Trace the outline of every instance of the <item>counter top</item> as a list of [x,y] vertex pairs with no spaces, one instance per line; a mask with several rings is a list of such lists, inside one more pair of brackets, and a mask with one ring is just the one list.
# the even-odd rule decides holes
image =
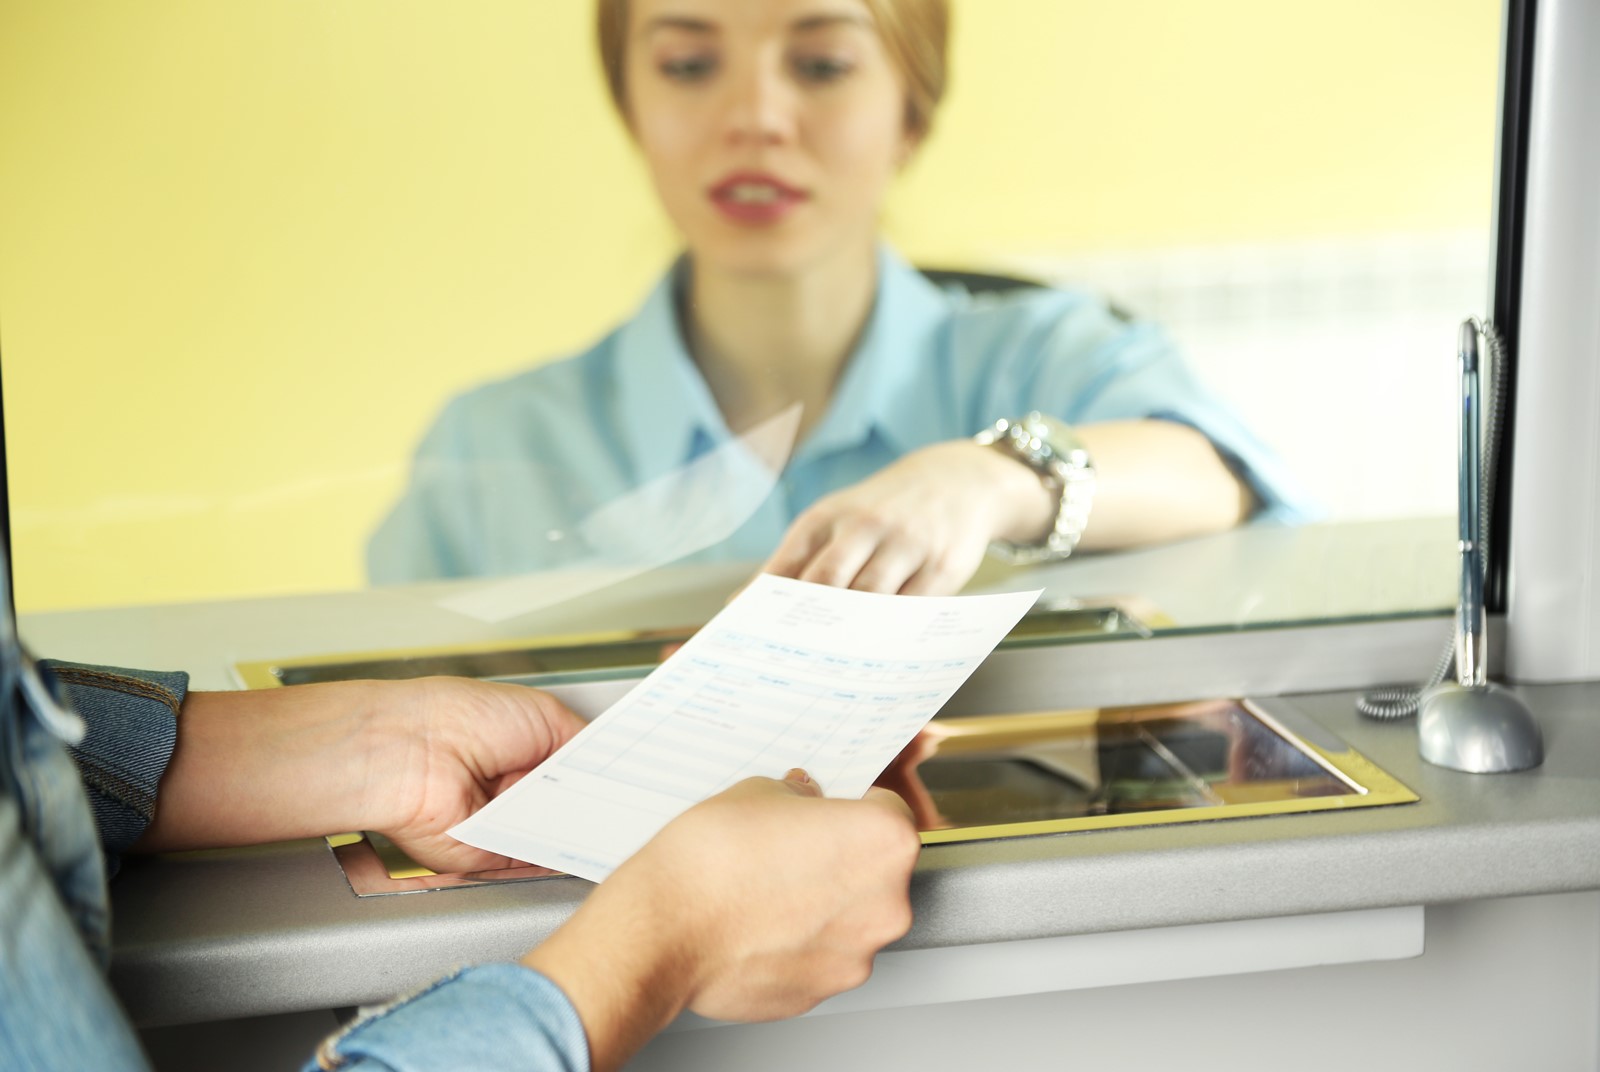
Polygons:
[[[1475,777],[1427,767],[1417,757],[1413,726],[1361,722],[1345,690],[1425,673],[1449,634],[1455,548],[1447,518],[1297,527],[1256,527],[1123,555],[1085,556],[991,582],[1039,584],[1054,598],[1138,594],[1157,604],[1175,629],[1151,638],[1012,648],[994,653],[945,708],[952,715],[1298,693],[1286,700],[1421,795],[1410,805],[939,845],[925,849],[912,886],[916,923],[897,951],[993,949],[992,943],[1132,933],[1187,924],[1203,926],[1600,887],[1600,684],[1525,689],[1543,723],[1552,753],[1544,768],[1527,774]],[[114,887],[113,984],[138,1023],[156,1025],[342,1007],[387,999],[467,961],[513,958],[562,923],[591,887],[572,877],[357,899],[325,844],[321,840],[126,861]],[[623,628],[671,627],[706,618],[747,574],[747,566],[724,564],[664,570],[519,619],[490,624],[450,612],[439,601],[473,582],[214,603],[23,614],[20,631],[36,651],[61,659],[189,670],[194,688],[234,688],[233,662]],[[626,682],[589,682],[559,693],[576,711],[594,715],[624,690]]]
[[[927,847],[912,882],[916,924],[895,948],[908,950],[1600,888],[1600,683],[1519,687],[1543,726],[1549,754],[1542,768],[1517,774],[1474,776],[1431,767],[1417,756],[1414,722],[1379,724],[1357,717],[1349,691],[1279,698],[1351,745],[1420,794],[1414,805],[1065,834]],[[587,893],[590,883],[570,878],[356,899],[322,841],[129,860],[114,886],[113,984],[136,1020],[149,1025],[369,1003],[430,980],[457,963],[514,957],[559,925]]]

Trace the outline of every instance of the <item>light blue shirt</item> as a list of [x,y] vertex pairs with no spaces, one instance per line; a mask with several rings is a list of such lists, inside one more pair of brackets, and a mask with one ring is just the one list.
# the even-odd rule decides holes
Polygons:
[[[886,248],[880,252],[879,288],[869,320],[825,415],[795,449],[772,489],[730,536],[682,560],[763,560],[799,513],[822,496],[856,483],[920,446],[972,436],[997,420],[1037,409],[1074,424],[1156,417],[1200,430],[1256,495],[1256,520],[1299,521],[1315,513],[1280,462],[1189,370],[1171,341],[1154,325],[1121,320],[1087,292],[1038,288],[978,296],[937,287]],[[684,345],[675,310],[685,266],[681,261],[654,289],[636,315],[583,353],[468,392],[449,403],[417,451],[410,485],[369,543],[368,570],[376,583],[521,573],[579,564],[626,565],[649,554],[643,544],[672,522],[633,511],[631,524],[610,525],[606,534],[582,523],[602,506],[705,455],[733,438],[706,384]]]

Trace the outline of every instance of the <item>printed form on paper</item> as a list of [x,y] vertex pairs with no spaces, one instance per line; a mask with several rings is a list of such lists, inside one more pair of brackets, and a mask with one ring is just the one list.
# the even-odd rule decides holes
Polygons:
[[473,846],[600,882],[679,813],[749,776],[782,777],[790,768],[803,767],[830,797],[858,798],[986,657],[1040,595],[1035,591],[978,596],[914,597],[871,594],[761,574],[675,654],[520,782],[449,832]]

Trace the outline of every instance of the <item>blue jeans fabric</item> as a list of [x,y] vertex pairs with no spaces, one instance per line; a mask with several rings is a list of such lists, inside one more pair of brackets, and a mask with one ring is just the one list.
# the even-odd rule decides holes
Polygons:
[[465,968],[414,994],[359,1020],[325,1042],[303,1072],[409,1072],[414,1069],[449,1069],[453,1072],[498,1072],[515,1069],[537,1072],[589,1072],[588,1042],[578,1014],[561,990],[546,977],[514,964],[493,964]]
[[119,857],[131,847],[154,818],[157,788],[176,745],[178,715],[189,684],[186,673],[132,672],[115,668],[47,663],[46,667],[71,706],[84,718],[85,734],[68,749],[88,798],[110,875],[116,873]]
[[73,716],[54,706],[45,684],[14,642],[7,615],[0,647],[0,1066],[20,1072],[64,1069],[135,1070],[147,1067],[141,1051],[103,976],[108,946],[108,905],[104,865],[89,808],[61,735],[74,733]]

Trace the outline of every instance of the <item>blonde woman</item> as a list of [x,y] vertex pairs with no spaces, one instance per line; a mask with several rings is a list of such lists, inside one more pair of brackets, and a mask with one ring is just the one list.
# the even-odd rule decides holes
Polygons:
[[582,525],[599,508],[684,466],[799,403],[799,440],[768,494],[732,535],[692,557],[750,560],[786,576],[881,592],[946,593],[960,589],[990,547],[1027,561],[1158,542],[1225,529],[1253,516],[1295,521],[1306,511],[1274,458],[1192,375],[1157,328],[1122,321],[1091,295],[1037,287],[979,299],[935,286],[883,243],[878,225],[887,190],[927,136],[945,88],[948,14],[944,0],[599,0],[599,44],[609,89],[685,250],[634,316],[585,352],[454,399],[423,442],[408,491],[372,540],[368,562],[375,581],[504,574],[642,556],[667,522],[652,516]]

